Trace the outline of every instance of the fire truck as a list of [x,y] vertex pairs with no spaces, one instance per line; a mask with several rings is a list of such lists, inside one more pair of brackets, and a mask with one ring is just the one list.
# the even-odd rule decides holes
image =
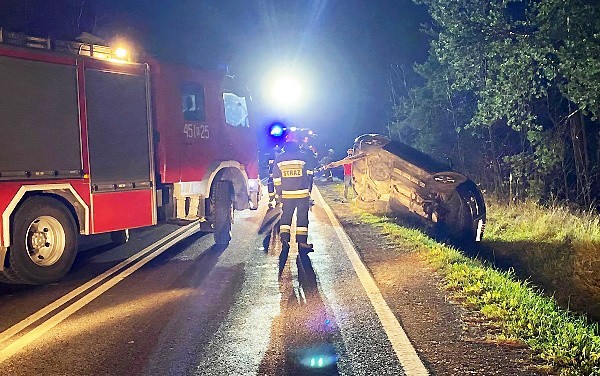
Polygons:
[[256,136],[250,126],[245,98],[223,91],[224,72],[205,70],[161,62],[153,58],[144,58],[136,63],[122,50],[91,43],[71,42],[32,37],[0,29],[0,283],[47,284],[61,279],[72,266],[77,252],[79,235],[110,233],[114,243],[126,242],[129,229],[154,225],[163,220],[184,223],[199,221],[203,231],[213,232],[216,244],[229,244],[234,210],[257,209],[261,184],[258,178]]

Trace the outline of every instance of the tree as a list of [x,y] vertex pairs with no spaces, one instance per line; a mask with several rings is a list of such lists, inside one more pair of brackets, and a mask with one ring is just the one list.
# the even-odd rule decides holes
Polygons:
[[[573,191],[578,202],[590,205],[598,185],[598,153],[589,153],[597,144],[597,135],[593,142],[588,142],[591,126],[597,126],[600,98],[600,3],[583,0],[542,0],[535,2],[500,0],[421,0],[427,5],[433,20],[430,59],[416,70],[427,80],[424,86],[415,90],[415,96],[420,95],[419,103],[436,110],[435,120],[423,116],[428,110],[421,105],[414,106],[397,125],[401,127],[409,118],[418,125],[412,125],[424,134],[446,135],[442,141],[454,139],[456,148],[469,154],[464,160],[478,158],[473,148],[458,147],[463,138],[447,138],[453,129],[459,133],[468,131],[482,142],[493,178],[486,182],[500,192],[506,191],[507,185],[512,191],[537,197],[561,194],[568,199]],[[449,116],[445,116],[439,111],[445,108]]]

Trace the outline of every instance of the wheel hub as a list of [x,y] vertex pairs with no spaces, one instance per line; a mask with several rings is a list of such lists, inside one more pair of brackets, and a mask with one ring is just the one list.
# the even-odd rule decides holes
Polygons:
[[49,216],[40,216],[33,221],[30,225],[27,232],[27,250],[31,261],[40,266],[50,266],[57,262],[61,257],[65,249],[66,239],[64,228],[56,218]]
[[39,249],[44,247],[46,243],[46,235],[42,232],[36,232],[32,234],[32,240],[31,238],[32,245],[34,249]]

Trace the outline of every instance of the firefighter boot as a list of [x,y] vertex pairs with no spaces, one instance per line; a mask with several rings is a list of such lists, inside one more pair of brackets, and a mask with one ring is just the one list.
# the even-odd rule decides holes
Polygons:
[[298,246],[299,252],[308,253],[312,252],[314,251],[313,246],[313,244],[307,243],[298,243]]

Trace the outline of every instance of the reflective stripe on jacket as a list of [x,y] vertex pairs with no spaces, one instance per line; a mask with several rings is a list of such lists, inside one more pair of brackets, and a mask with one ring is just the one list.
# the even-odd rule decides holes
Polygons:
[[285,151],[276,158],[273,171],[273,180],[276,191],[282,199],[290,198],[303,198],[309,196],[313,178],[313,171],[317,166],[316,160],[312,154],[298,150]]

